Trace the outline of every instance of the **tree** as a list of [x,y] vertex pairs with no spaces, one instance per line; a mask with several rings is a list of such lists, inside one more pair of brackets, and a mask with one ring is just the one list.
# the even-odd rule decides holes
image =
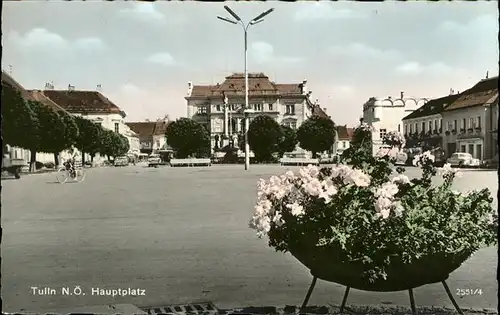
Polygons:
[[283,132],[280,126],[272,117],[265,115],[258,116],[250,123],[248,133],[248,141],[257,161],[263,162],[272,160],[272,154],[278,151],[278,144],[280,139],[283,135]]
[[[78,140],[79,131],[78,126],[75,119],[72,115],[68,113],[63,111],[58,111],[59,115],[63,122],[65,127],[64,132],[63,141],[59,144],[62,144],[58,147],[56,152],[58,153],[65,150],[70,148],[75,145],[77,138]],[[56,166],[59,164],[59,155],[55,153],[54,156]]]
[[182,158],[186,158],[193,154],[199,154],[202,152],[206,152],[207,148],[210,150],[210,136],[205,128],[197,122],[188,118],[180,118],[173,122],[172,122],[167,126],[165,135],[169,144],[176,152],[177,157]]
[[32,109],[28,105],[25,99],[21,96],[20,92],[15,89],[11,86],[2,82],[1,102],[2,106],[1,110],[2,116],[2,136],[4,143],[13,146],[29,149],[38,142],[38,133],[39,127],[38,118]]
[[362,124],[354,130],[352,138],[350,142],[349,148],[345,150],[342,154],[341,159],[347,163],[352,164],[359,164],[363,161],[370,160],[373,156],[372,130],[370,126]]
[[283,132],[283,136],[279,139],[278,146],[278,151],[280,155],[280,157],[283,157],[284,153],[294,151],[298,142],[297,138],[297,134],[295,130],[288,126],[284,125],[281,126]]
[[92,156],[96,154],[102,146],[101,143],[101,134],[104,132],[101,126],[89,120],[82,117],[75,117],[75,121],[78,127],[79,133],[77,139],[76,137],[75,146],[82,152],[82,164],[86,163],[85,162],[85,152]]
[[330,118],[319,116],[312,116],[301,125],[297,131],[297,137],[300,147],[311,152],[314,158],[316,157],[317,153],[329,150],[333,145],[335,141],[336,130],[335,123]]
[[114,156],[121,156],[127,154],[130,149],[130,145],[128,140],[124,135],[117,133],[115,133],[116,137],[118,138],[119,144],[117,148],[116,155]]
[[65,120],[70,121],[64,118],[57,112],[42,103],[33,100],[29,105],[37,115],[39,120],[40,128],[39,132],[40,140],[36,148],[32,148],[31,161],[33,163],[35,162],[36,152],[53,153],[54,157],[54,161],[57,166],[59,164],[58,157],[59,152],[69,147],[66,138],[66,129]]

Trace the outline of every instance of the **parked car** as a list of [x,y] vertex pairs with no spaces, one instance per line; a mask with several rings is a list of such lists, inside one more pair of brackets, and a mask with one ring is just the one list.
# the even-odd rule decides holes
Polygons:
[[114,159],[114,166],[128,166],[129,164],[129,158],[126,156],[119,156]]
[[454,153],[445,161],[448,163],[452,166],[455,167],[477,167],[481,164],[479,159],[473,158],[471,154],[467,153],[457,152],[458,153]]
[[162,162],[161,158],[159,154],[151,154],[148,158],[148,166],[151,167],[155,167],[159,166]]

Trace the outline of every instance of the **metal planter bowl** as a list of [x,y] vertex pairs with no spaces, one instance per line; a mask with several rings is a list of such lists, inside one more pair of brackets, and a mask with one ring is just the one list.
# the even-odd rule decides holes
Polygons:
[[313,276],[323,280],[343,285],[352,288],[366,291],[383,292],[389,292],[407,290],[413,289],[428,284],[436,283],[445,281],[452,272],[458,268],[469,258],[472,253],[445,254],[441,253],[436,253],[432,255],[423,257],[408,264],[403,263],[397,256],[391,257],[391,263],[386,270],[387,274],[387,279],[379,279],[374,282],[370,282],[360,276],[367,270],[367,266],[360,262],[348,262],[343,259],[344,256],[341,248],[337,246],[327,246],[323,247],[309,246],[303,244],[296,246],[290,250],[291,254],[310,270]]

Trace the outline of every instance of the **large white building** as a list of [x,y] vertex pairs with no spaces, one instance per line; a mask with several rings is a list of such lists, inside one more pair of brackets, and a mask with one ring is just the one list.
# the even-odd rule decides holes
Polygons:
[[482,80],[471,88],[461,93],[459,98],[443,110],[444,148],[448,156],[455,152],[462,152],[469,153],[473,156],[479,159],[491,159],[498,156],[498,151],[497,140],[495,136],[498,128],[498,76],[496,77]]
[[[211,133],[211,148],[226,146],[232,140],[244,131],[244,115],[242,110],[245,103],[245,85],[244,74],[237,73],[225,78],[224,82],[213,85],[194,85],[189,81],[188,86],[188,92],[185,98],[187,102],[187,117],[195,120],[202,124]],[[250,114],[250,120],[259,115],[264,114],[274,118],[280,124],[287,125],[294,129],[298,128],[304,121],[313,115],[327,115],[317,104],[313,104],[310,99],[311,92],[307,87],[307,81],[291,84],[280,84],[273,82],[263,73],[251,73],[248,80],[249,84],[249,106],[255,111]],[[304,154],[303,150],[297,148],[295,153]],[[238,145],[236,140],[234,145]]]
[[128,139],[130,148],[129,153],[140,153],[139,136],[126,125],[124,119],[127,115],[119,107],[108,99],[98,91],[84,91],[74,90],[74,86],[66,90],[52,90],[34,91],[32,92],[40,97],[44,97],[63,108],[70,113],[76,116],[80,116],[99,124],[104,128],[122,134]]
[[420,107],[428,101],[428,98],[405,97],[402,91],[400,97],[396,98],[391,97],[383,98],[371,97],[363,106],[363,122],[371,126],[373,130],[372,135],[374,155],[381,148],[384,135],[388,132],[395,131],[403,133],[403,118]]

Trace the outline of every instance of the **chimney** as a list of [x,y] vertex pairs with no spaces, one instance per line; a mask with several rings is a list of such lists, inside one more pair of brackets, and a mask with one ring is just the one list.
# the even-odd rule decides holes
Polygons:
[[191,81],[189,81],[188,84],[188,89],[187,96],[190,97],[192,93],[193,87],[193,85]]
[[68,91],[74,91],[75,90],[75,86],[72,86],[70,83],[68,86]]
[[490,78],[489,77],[489,71],[487,71],[486,74],[486,79]]
[[323,110],[326,114],[327,112],[327,108],[325,108],[327,107],[323,108]]
[[307,95],[308,94],[307,85],[307,81],[305,78],[302,82],[301,87],[301,91],[303,95]]
[[400,99],[403,99],[404,97],[404,91],[401,91],[400,94]]
[[102,92],[102,85],[100,84],[99,83],[96,87],[96,91],[101,92]]

